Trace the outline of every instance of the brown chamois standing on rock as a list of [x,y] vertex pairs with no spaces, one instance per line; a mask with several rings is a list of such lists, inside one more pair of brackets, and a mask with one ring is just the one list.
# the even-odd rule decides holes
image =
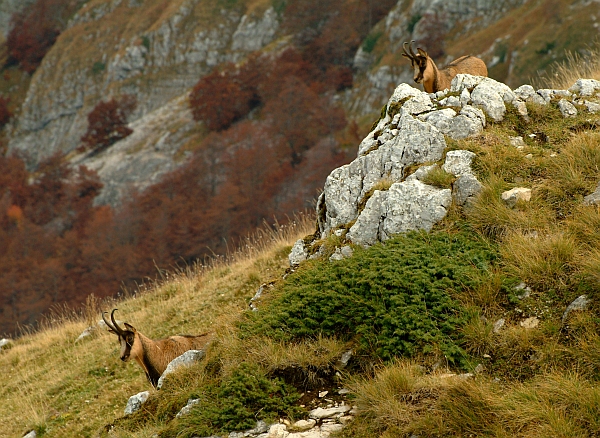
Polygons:
[[110,332],[118,336],[121,346],[120,359],[125,362],[132,358],[143,368],[150,383],[156,388],[159,379],[171,361],[187,351],[201,349],[205,348],[213,336],[209,333],[205,333],[197,336],[183,335],[171,336],[167,338],[158,340],[152,340],[138,331],[132,326],[124,322],[125,329],[120,328],[114,318],[114,312],[118,309],[113,309],[110,316],[111,322],[107,321],[104,314],[109,312],[103,312],[102,317]]
[[478,76],[488,76],[487,68],[484,62],[480,59],[469,55],[458,58],[439,70],[435,63],[423,49],[417,48],[418,53],[416,55],[412,48],[413,39],[409,46],[409,52],[406,47],[408,42],[403,43],[404,53],[401,55],[408,58],[411,62],[414,72],[414,81],[417,83],[423,83],[424,90],[428,93],[433,93],[450,88],[452,79],[458,74],[468,74]]

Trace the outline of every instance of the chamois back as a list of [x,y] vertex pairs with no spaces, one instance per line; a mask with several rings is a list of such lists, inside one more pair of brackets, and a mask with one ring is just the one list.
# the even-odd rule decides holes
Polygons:
[[403,43],[404,51],[402,55],[406,57],[410,60],[414,70],[414,81],[417,83],[422,83],[425,91],[431,93],[450,88],[452,79],[458,74],[469,74],[477,76],[488,76],[487,68],[484,62],[479,58],[469,55],[458,58],[439,70],[435,63],[423,49],[417,47],[417,54],[412,48],[412,41],[407,51],[407,42]]

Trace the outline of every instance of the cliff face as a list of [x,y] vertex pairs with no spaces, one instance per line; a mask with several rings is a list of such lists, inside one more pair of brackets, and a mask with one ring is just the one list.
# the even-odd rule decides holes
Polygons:
[[[185,160],[184,149],[198,133],[197,125],[186,111],[185,97],[197,80],[223,62],[239,62],[252,52],[284,46],[291,40],[279,29],[282,18],[269,1],[177,0],[91,0],[74,16],[33,77],[25,100],[9,134],[9,152],[19,152],[33,168],[43,159],[59,152],[67,154],[74,163],[87,165],[99,172],[106,187],[98,202],[116,204],[129,184],[142,189]],[[597,17],[592,12],[597,5],[588,1],[571,2],[554,0],[536,1],[514,0],[499,2],[488,0],[400,0],[382,21],[370,23],[373,29],[356,53],[354,86],[341,96],[348,113],[364,125],[376,113],[399,82],[413,83],[410,66],[401,55],[403,41],[415,39],[442,63],[465,53],[477,54],[487,62],[492,77],[516,87],[563,54],[563,49],[578,49],[583,36],[594,33]],[[130,119],[136,134],[103,152],[101,157],[80,156],[74,152],[87,128],[87,116],[97,103],[124,94],[137,95],[138,107]],[[0,31],[8,13],[17,9],[17,2],[5,1],[0,5],[7,13],[1,14]],[[157,133],[157,119],[162,124],[162,133]]]
[[36,72],[9,143],[9,150],[22,152],[33,166],[56,152],[68,153],[76,148],[87,127],[87,115],[98,101],[122,94],[136,94],[139,104],[133,119],[138,120],[177,97],[185,94],[200,77],[222,62],[239,60],[252,51],[259,49],[272,40],[278,25],[273,8],[258,6],[244,15],[237,9],[219,8],[219,2],[201,2],[197,0],[185,0],[166,2],[104,1],[88,2],[73,19]]

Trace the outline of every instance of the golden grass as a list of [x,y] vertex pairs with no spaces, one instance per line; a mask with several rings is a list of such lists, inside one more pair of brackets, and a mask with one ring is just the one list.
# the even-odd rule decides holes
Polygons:
[[[264,228],[243,242],[239,249],[223,259],[192,267],[183,272],[165,274],[164,280],[143,286],[130,297],[118,303],[106,302],[101,304],[90,299],[84,316],[75,317],[71,314],[61,320],[49,321],[42,331],[26,335],[16,341],[14,347],[0,354],[0,368],[5,372],[5,382],[0,389],[0,417],[3,422],[1,436],[20,436],[29,429],[36,429],[49,437],[77,437],[94,436],[99,428],[122,415],[128,397],[138,392],[151,389],[140,367],[133,363],[122,364],[118,358],[118,342],[109,332],[98,333],[91,338],[75,344],[74,340],[88,325],[90,319],[99,320],[98,306],[107,310],[115,304],[119,309],[116,316],[127,321],[150,337],[157,338],[177,333],[198,333],[209,330],[222,334],[234,316],[247,308],[247,303],[261,283],[280,279],[288,265],[287,256],[292,243],[312,230],[314,225],[309,217],[301,216],[289,225],[275,230]],[[150,436],[156,432],[158,425],[144,427],[136,436]]]
[[556,89],[568,89],[580,78],[600,80],[600,42],[596,42],[587,46],[585,56],[579,53],[567,52],[565,60],[556,64],[548,75],[539,79],[537,82],[540,87]]

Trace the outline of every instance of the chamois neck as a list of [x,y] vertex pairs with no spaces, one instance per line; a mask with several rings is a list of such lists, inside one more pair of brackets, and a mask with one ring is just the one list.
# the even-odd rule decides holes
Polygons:
[[433,93],[439,89],[440,74],[438,69],[434,61],[429,57],[427,59],[427,67],[426,72],[430,73],[423,77],[423,84],[424,90],[428,93]]

